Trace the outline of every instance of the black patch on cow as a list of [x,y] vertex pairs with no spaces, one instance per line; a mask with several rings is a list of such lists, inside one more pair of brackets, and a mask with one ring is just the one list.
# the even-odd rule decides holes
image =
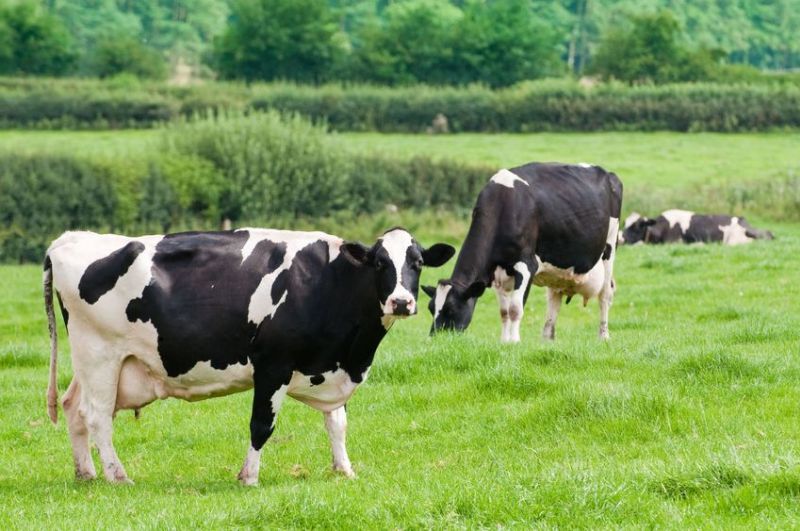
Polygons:
[[312,386],[316,386],[321,384],[324,383],[325,379],[321,374],[317,374],[312,376],[311,375],[310,382]]
[[138,256],[144,251],[145,247],[143,243],[136,241],[132,241],[105,257],[95,261],[89,265],[80,280],[78,285],[80,297],[90,304],[96,303],[102,295],[113,289],[119,278],[125,274]]
[[606,243],[602,256],[602,260],[608,260],[611,256],[612,251],[612,247],[610,244]]
[[62,315],[63,321],[64,319],[65,329],[68,325],[69,319],[69,313],[62,301],[60,293],[56,289],[56,295]]
[[247,363],[258,324],[248,322],[248,314],[251,297],[263,278],[279,267],[285,257],[286,243],[263,240],[257,243],[248,257],[243,262],[241,252],[250,234],[246,231],[207,233],[182,233],[165,236],[157,245],[152,266],[152,281],[144,290],[141,297],[130,301],[125,312],[130,321],[152,322],[158,332],[158,351],[168,375],[174,377],[187,372],[199,362],[210,361],[212,367],[221,370],[235,363]]
[[271,297],[273,305],[277,305],[283,295],[287,289],[287,281],[289,274],[289,270],[287,269],[278,274],[276,278],[274,279],[271,290]]

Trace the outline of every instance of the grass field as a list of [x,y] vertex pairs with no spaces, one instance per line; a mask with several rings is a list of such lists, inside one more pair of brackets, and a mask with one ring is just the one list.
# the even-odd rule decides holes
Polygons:
[[[791,528],[800,522],[800,321],[796,272],[800,267],[800,226],[773,224],[777,240],[729,249],[717,245],[620,248],[616,271],[618,293],[611,314],[612,341],[604,345],[596,339],[597,302],[584,309],[576,300],[562,309],[555,344],[538,339],[545,307],[542,289],[533,289],[524,319],[522,344],[501,347],[496,302],[490,292],[480,301],[473,326],[463,336],[427,338],[428,312],[396,325],[379,349],[370,377],[349,403],[349,450],[358,478],[351,481],[330,474],[328,444],[320,413],[289,400],[279,416],[276,432],[265,448],[259,489],[241,488],[234,479],[247,448],[250,392],[193,404],[172,400],[147,406],[138,421],[127,411],[115,420],[115,445],[136,486],[124,487],[75,482],[64,418],[54,428],[46,418],[47,336],[40,292],[40,267],[0,266],[0,479],[0,525],[4,528],[209,528],[222,526],[283,528],[564,527]],[[62,346],[59,385],[63,393],[71,376],[67,346]],[[418,235],[425,244],[438,237],[430,230]],[[429,283],[447,271],[426,272]]]
[[[677,187],[698,183],[707,184],[753,181],[800,172],[800,135],[792,133],[752,134],[689,134],[661,132],[657,133],[577,133],[424,135],[353,133],[334,134],[332,140],[355,152],[375,152],[404,158],[415,155],[426,155],[486,164],[495,167],[510,167],[532,161],[588,162],[601,165],[623,177],[626,186]],[[117,156],[140,156],[159,144],[158,130],[133,130],[129,131],[0,131],[0,150],[30,153],[45,152]]]

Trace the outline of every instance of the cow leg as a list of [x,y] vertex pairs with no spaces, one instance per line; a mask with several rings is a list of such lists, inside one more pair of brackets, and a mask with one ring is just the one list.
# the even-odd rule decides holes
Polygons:
[[264,445],[273,432],[277,414],[285,397],[290,379],[290,375],[282,380],[269,374],[262,374],[268,371],[263,369],[255,368],[254,377],[254,391],[250,426],[251,444],[240,472],[238,478],[243,485],[254,486],[258,484],[261,452]]
[[324,412],[324,418],[325,426],[329,436],[333,457],[333,470],[340,473],[349,478],[355,477],[346,449],[345,444],[347,422],[345,405],[330,412]]
[[520,326],[524,311],[524,305],[527,297],[528,289],[531,277],[531,270],[525,262],[520,261],[514,264],[514,278],[513,290],[510,295],[509,316],[509,334],[508,341],[516,343],[520,341]]
[[614,250],[609,259],[603,261],[605,275],[603,288],[599,294],[600,316],[599,337],[604,340],[610,339],[608,324],[609,309],[613,301],[615,286],[613,276]]
[[546,319],[542,333],[543,339],[550,340],[555,340],[555,328],[562,301],[562,293],[551,288],[547,288],[547,303],[548,303]]
[[74,377],[62,398],[62,405],[67,422],[74,460],[76,478],[90,480],[96,478],[96,471],[92,459],[89,444],[89,433],[84,416],[80,409],[80,386],[77,378]]
[[99,453],[105,477],[110,483],[132,483],[117,455],[112,442],[113,426],[113,416],[115,408],[120,365],[106,362],[106,365],[96,364],[89,375],[81,373],[81,413],[85,416],[89,431]]
[[495,291],[498,301],[501,320],[501,342],[509,342],[511,330],[510,327],[511,324],[509,316],[509,310],[511,303],[510,293],[506,291],[505,287],[496,283],[495,284]]

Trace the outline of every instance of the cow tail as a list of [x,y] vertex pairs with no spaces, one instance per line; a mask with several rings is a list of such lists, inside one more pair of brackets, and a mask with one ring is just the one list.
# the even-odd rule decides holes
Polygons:
[[53,288],[52,283],[53,279],[52,268],[52,263],[48,254],[44,262],[43,285],[45,309],[47,314],[50,344],[49,382],[47,392],[47,410],[49,418],[53,424],[57,423],[58,390],[57,387],[57,329],[54,311],[53,298]]

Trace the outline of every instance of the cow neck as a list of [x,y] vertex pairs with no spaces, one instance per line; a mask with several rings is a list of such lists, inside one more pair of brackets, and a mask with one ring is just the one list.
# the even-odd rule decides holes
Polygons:
[[458,256],[451,279],[452,284],[464,289],[476,282],[483,282],[486,286],[491,282],[492,256],[492,250],[496,234],[497,220],[495,216],[486,216],[476,209],[466,238]]
[[350,281],[337,282],[336,299],[343,305],[349,300],[361,306],[356,309],[357,322],[353,332],[353,339],[348,352],[342,354],[341,364],[356,384],[362,380],[363,375],[372,363],[376,349],[387,332],[381,321],[381,315],[376,286],[376,272],[373,268],[365,266],[357,267],[345,262],[342,266],[346,269],[340,273]]

